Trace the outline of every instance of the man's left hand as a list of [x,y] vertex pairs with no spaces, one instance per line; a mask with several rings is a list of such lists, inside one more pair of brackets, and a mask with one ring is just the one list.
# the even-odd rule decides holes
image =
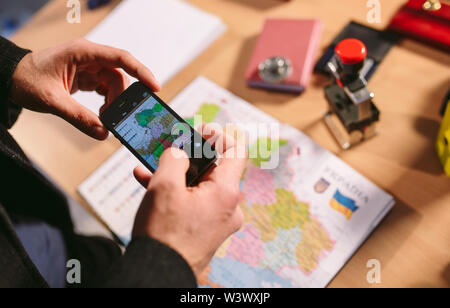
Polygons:
[[127,51],[96,44],[83,39],[77,39],[52,48],[27,54],[19,63],[14,73],[9,99],[22,107],[35,111],[54,114],[64,119],[91,137],[102,140],[107,138],[108,132],[97,115],[80,104],[70,95],[78,91],[95,91],[106,98],[102,110],[124,91],[129,86],[129,80],[120,68],[146,85],[154,91],[160,91],[160,86],[150,70],[136,59]]

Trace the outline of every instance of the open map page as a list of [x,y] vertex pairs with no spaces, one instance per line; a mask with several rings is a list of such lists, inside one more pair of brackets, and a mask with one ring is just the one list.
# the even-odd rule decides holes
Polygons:
[[[242,201],[240,205],[245,215],[245,222],[241,230],[229,238],[219,250],[199,283],[204,287],[325,287],[334,277],[393,206],[393,198],[384,192],[328,151],[320,147],[307,136],[290,126],[280,124],[277,136],[266,134],[262,136],[249,134],[249,150],[257,148],[262,144],[269,145],[269,156],[254,150],[241,181]],[[123,233],[131,232],[134,216],[139,205],[139,200],[144,192],[130,177],[132,163],[124,163],[125,154],[132,162],[134,158],[121,149],[119,155],[109,161],[80,186],[80,192],[111,228]],[[203,122],[218,123],[223,125],[233,123],[237,128],[246,129],[252,123],[257,125],[263,123],[271,124],[280,122],[208,80],[201,77],[193,82],[170,103],[171,107],[192,124],[196,115],[201,117]],[[120,188],[113,192],[91,189],[94,182],[98,187],[101,181],[114,182],[114,160],[120,161],[126,168],[128,191],[140,196],[125,208],[122,201],[127,198],[124,194],[114,195]],[[120,209],[115,208],[118,203],[123,205]],[[104,203],[99,205],[100,198]],[[109,198],[111,203],[105,202]]]

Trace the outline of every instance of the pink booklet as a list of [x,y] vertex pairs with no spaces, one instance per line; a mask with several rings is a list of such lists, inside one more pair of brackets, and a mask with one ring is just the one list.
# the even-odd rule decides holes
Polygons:
[[[249,86],[272,90],[299,93],[303,92],[307,88],[314,64],[314,58],[319,43],[322,30],[322,22],[317,19],[268,19],[265,23],[264,28],[260,36],[246,74],[246,79]],[[276,78],[280,71],[283,76]],[[280,65],[281,67],[273,67],[273,64]],[[272,65],[272,67],[266,67]]]

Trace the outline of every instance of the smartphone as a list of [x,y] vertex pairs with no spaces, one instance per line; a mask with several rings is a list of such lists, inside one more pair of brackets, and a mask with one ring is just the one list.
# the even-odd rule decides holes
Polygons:
[[215,163],[217,159],[217,153],[212,145],[207,141],[182,118],[144,84],[137,82],[133,84],[102,112],[100,116],[101,121],[114,136],[126,147],[153,173],[157,170],[162,152],[171,147],[176,147],[185,151],[188,155],[190,162],[190,166],[186,176],[187,186],[195,186],[201,178]]

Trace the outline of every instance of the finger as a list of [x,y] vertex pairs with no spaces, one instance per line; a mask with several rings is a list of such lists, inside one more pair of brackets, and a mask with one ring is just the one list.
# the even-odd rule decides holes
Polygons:
[[209,142],[215,149],[219,154],[223,154],[225,150],[224,146],[227,144],[223,144],[223,131],[220,125],[216,124],[210,124],[202,123],[197,129],[197,130],[205,140]]
[[102,83],[94,90],[100,95],[106,97],[108,93],[108,89],[106,85]]
[[106,68],[101,70],[98,75],[100,80],[103,87],[107,89],[105,97],[106,104],[101,108],[105,108],[111,103],[123,92],[124,92],[129,85],[129,80],[127,76],[121,71],[117,69]]
[[129,85],[129,79],[121,70],[112,68],[103,68],[97,72],[93,73],[89,73],[85,71],[79,73],[77,81],[78,89],[82,91],[91,91],[95,90],[98,94],[105,97],[105,104],[100,108],[100,113],[112,103]]
[[127,51],[107,46],[91,43],[93,42],[86,42],[84,48],[80,48],[83,55],[78,55],[78,61],[82,64],[88,62],[95,62],[107,67],[114,68],[122,68],[130,75],[136,78],[149,87],[154,91],[159,91],[161,87],[151,71]]
[[62,102],[60,109],[56,111],[57,115],[58,115],[86,134],[96,139],[101,140],[105,140],[108,136],[108,131],[102,123],[97,115],[88,109],[84,107],[72,97],[66,93],[65,93],[60,96],[62,98],[58,101]]
[[183,151],[177,148],[170,148],[165,150],[160,159],[158,168],[152,178],[150,185],[150,187],[156,187],[159,185],[169,185],[176,188],[186,187],[186,174],[189,168],[189,160],[187,154]]
[[220,125],[216,124],[206,124],[204,123],[199,126],[198,130],[204,139],[211,143],[215,148],[218,153],[222,155],[226,152],[232,148],[235,148],[240,145],[245,148],[247,144],[247,137],[245,133],[236,128],[232,126],[226,126],[225,133]]
[[[248,151],[246,147],[243,143],[239,142],[235,142],[234,146],[227,149],[220,160],[219,167],[215,170],[219,173],[223,173],[224,178],[239,185],[240,179],[247,165],[248,159]],[[228,140],[230,137],[226,134],[224,134]]]
[[237,206],[231,220],[232,226],[231,225],[233,234],[234,233],[239,231],[242,227],[244,220],[244,215],[242,209],[238,206]]
[[92,91],[96,89],[101,83],[101,80],[99,79],[98,72],[94,73],[91,73],[84,71],[77,73],[77,90],[86,91]]
[[214,141],[214,145],[217,152],[222,155],[219,166],[215,168],[211,175],[215,180],[228,181],[234,184],[238,184],[247,164],[248,156],[245,142],[242,141],[242,137],[236,136],[236,138],[232,135],[236,135],[236,130],[229,130],[230,134],[217,129],[216,127],[208,125],[201,125],[201,132],[205,139],[209,138],[209,139]]
[[133,172],[134,175],[136,179],[144,188],[148,188],[150,184],[152,176],[152,174],[146,169],[142,167],[136,167]]

